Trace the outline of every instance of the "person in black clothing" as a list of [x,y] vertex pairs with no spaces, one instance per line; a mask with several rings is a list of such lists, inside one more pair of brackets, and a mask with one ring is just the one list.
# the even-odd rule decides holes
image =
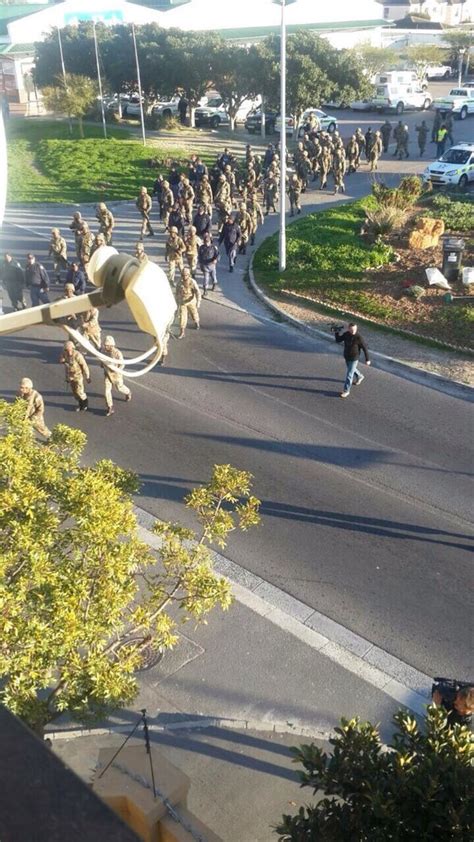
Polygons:
[[215,288],[217,281],[216,271],[219,254],[217,247],[212,241],[210,232],[205,232],[203,238],[203,242],[198,251],[198,260],[200,268],[204,275],[203,288],[203,297],[206,297],[209,284],[211,287],[211,292]]
[[181,208],[177,202],[175,204],[170,212],[168,222],[168,228],[170,231],[173,226],[177,228],[179,236],[182,238],[184,237],[185,230],[183,213]]
[[344,343],[344,356],[346,363],[347,370],[343,390],[340,394],[341,399],[349,396],[354,376],[356,379],[356,385],[360,385],[364,379],[364,375],[359,372],[358,365],[361,351],[364,352],[366,364],[370,365],[368,350],[365,342],[357,330],[357,325],[353,323],[349,323],[347,329],[342,332],[338,329],[335,333],[335,339],[337,343]]
[[434,703],[441,706],[446,710],[448,725],[452,726],[458,724],[467,726],[471,726],[472,714],[474,710],[474,687],[470,686],[464,686],[457,690],[453,696],[445,697],[440,689],[434,689],[432,693],[432,698]]
[[181,124],[186,125],[186,118],[189,102],[183,94],[178,103],[178,110]]
[[233,272],[237,254],[238,248],[242,235],[240,227],[229,213],[226,218],[219,237],[219,246],[223,242],[229,261],[229,272]]
[[87,281],[85,273],[79,266],[78,262],[72,262],[66,276],[67,283],[74,285],[74,295],[80,295],[86,292]]
[[7,291],[11,302],[12,307],[16,310],[21,310],[26,308],[26,303],[24,299],[23,291],[25,284],[24,274],[20,265],[9,253],[5,253],[3,264],[0,269],[0,276]]
[[369,159],[371,150],[374,143],[375,137],[370,126],[365,134],[365,155],[367,162]]
[[50,285],[49,276],[42,264],[38,263],[34,255],[30,253],[27,256],[27,263],[25,269],[25,282],[30,291],[32,306],[37,306],[50,303],[48,292]]
[[204,206],[198,206],[198,210],[194,217],[193,221],[193,225],[196,229],[196,233],[199,238],[203,239],[205,233],[210,233],[211,229],[211,220],[209,215],[205,213]]

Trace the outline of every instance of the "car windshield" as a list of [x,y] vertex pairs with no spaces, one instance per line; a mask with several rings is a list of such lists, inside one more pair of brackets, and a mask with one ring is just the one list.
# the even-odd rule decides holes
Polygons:
[[446,163],[455,164],[466,164],[468,161],[471,153],[467,150],[453,149],[449,149],[439,160]]
[[449,95],[458,97],[459,96],[467,96],[467,90],[459,89],[455,89],[451,90]]
[[208,100],[207,105],[208,107],[215,108],[219,107],[222,103],[222,102],[221,98],[212,98]]

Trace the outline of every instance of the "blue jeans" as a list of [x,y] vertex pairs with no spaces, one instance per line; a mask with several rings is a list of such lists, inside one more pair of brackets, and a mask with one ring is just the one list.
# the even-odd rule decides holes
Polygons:
[[233,244],[228,247],[227,251],[227,255],[229,260],[229,268],[233,268],[236,260],[238,247],[238,243]]
[[358,366],[359,360],[358,359],[354,360],[346,360],[346,368],[347,366],[346,378],[344,384],[344,391],[350,392],[351,387],[355,376],[358,380],[362,375],[358,370]]
[[38,306],[41,304],[46,304],[50,303],[49,296],[47,290],[43,290],[38,286],[31,286],[30,291],[32,306]]
[[203,288],[206,291],[209,285],[217,285],[216,268],[216,264],[209,264],[207,265],[202,265],[202,269],[204,277]]

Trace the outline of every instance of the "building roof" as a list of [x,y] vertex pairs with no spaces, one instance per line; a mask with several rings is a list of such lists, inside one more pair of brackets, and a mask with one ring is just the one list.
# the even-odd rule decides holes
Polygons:
[[5,6],[0,6],[0,35],[4,35],[7,34],[7,27],[9,23],[39,11],[43,11],[49,6],[44,3],[28,4],[22,3],[24,4],[16,4]]
[[[328,23],[330,22],[320,23],[290,24],[285,27],[288,33],[296,32],[302,30],[308,30],[316,32],[326,32],[367,29],[374,28],[380,26],[387,27],[387,21],[383,19],[376,19],[372,20],[360,20]],[[262,39],[270,35],[280,33],[280,27],[276,25],[274,26],[252,26],[227,29],[220,29],[214,30],[226,40],[236,40],[247,38],[254,40]]]
[[0,44],[0,56],[5,56],[32,55],[35,49],[34,44]]

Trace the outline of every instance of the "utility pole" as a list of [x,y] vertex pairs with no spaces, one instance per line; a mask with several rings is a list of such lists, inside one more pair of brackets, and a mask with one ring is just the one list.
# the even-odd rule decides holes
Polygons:
[[[68,93],[68,87],[63,53],[62,42],[59,24],[57,28],[60,57],[61,64],[64,83],[65,89]],[[72,136],[72,124],[71,117],[72,116],[68,115],[69,132]]]
[[107,131],[104,105],[102,85],[100,69],[99,56],[97,37],[96,28],[96,22],[94,19],[93,24],[93,31],[95,51],[96,60],[99,91],[101,106],[102,120],[103,126],[104,138],[107,139]]
[[135,59],[136,63],[137,79],[139,98],[139,102],[141,125],[143,145],[146,146],[146,140],[144,118],[142,93],[140,71],[138,56],[135,28],[133,21],[131,25],[134,48]]

